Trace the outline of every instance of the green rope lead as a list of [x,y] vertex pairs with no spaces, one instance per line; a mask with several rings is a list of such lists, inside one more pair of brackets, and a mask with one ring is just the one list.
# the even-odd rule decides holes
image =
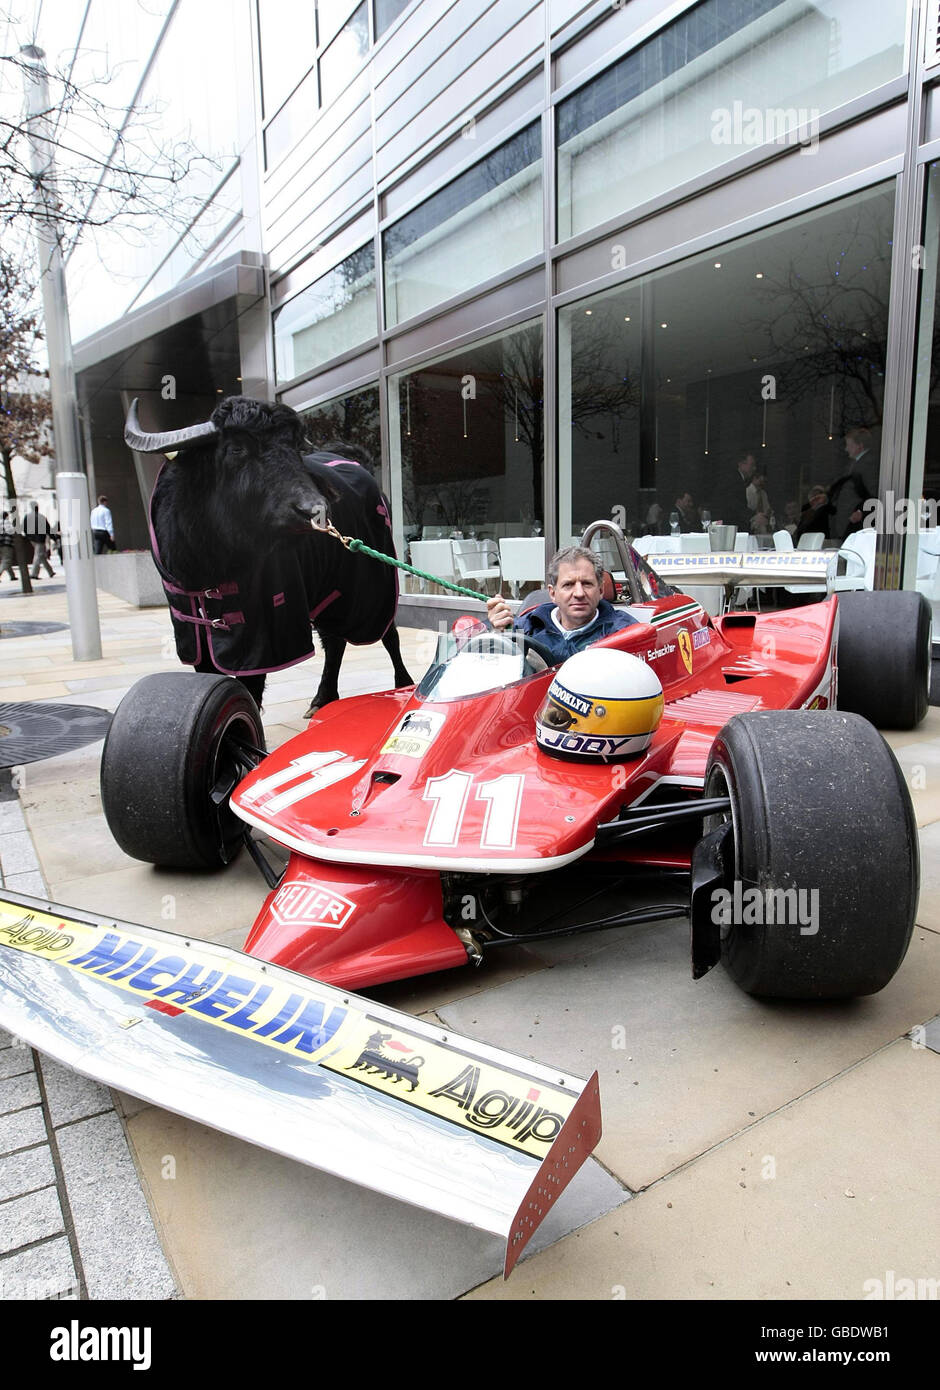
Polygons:
[[357,538],[340,536],[338,532],[332,532],[350,551],[360,552],[422,579],[436,583],[460,595],[485,603],[488,596],[450,582],[427,572],[422,571],[408,564],[373,549]]

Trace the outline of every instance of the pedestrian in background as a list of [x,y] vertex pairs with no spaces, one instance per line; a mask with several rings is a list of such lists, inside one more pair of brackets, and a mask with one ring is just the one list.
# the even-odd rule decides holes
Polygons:
[[9,512],[4,511],[0,520],[0,582],[8,571],[12,581],[16,583],[17,575],[13,565],[15,556],[14,545],[16,531],[15,526]]
[[50,526],[45,516],[40,510],[37,503],[33,502],[31,511],[26,517],[26,530],[34,544],[33,564],[30,577],[37,580],[40,576],[40,568],[44,565],[50,578],[55,578],[55,573],[50,562],[49,550]]
[[106,495],[99,495],[98,504],[90,513],[90,525],[92,530],[94,554],[99,555],[115,550],[113,520]]

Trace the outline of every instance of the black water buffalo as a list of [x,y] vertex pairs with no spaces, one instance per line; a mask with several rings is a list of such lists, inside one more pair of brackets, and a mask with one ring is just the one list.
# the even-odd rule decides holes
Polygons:
[[338,675],[347,642],[366,644],[381,640],[393,662],[396,687],[413,683],[402,661],[399,637],[393,621],[397,600],[397,570],[373,558],[350,552],[335,538],[319,529],[328,520],[345,536],[355,536],[378,551],[394,556],[387,502],[369,472],[356,463],[303,452],[303,423],[292,408],[232,396],[219,403],[208,423],[156,435],[140,429],[135,400],[128,415],[124,440],[135,451],[168,454],[151,498],[150,531],[153,554],[167,594],[180,660],[198,670],[238,676],[260,705],[266,674],[302,660],[313,652],[312,626],[322,638],[325,668],[305,718],[338,696]]

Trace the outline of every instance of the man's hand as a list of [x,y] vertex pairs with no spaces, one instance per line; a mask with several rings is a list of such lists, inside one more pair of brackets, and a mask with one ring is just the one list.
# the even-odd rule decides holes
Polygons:
[[498,631],[511,626],[513,619],[512,613],[507,603],[502,597],[498,595],[487,600],[487,613],[489,621],[493,629]]

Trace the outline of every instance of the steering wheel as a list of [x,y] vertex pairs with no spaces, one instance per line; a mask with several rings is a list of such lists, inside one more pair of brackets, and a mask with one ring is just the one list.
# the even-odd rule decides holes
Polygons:
[[477,633],[470,637],[461,650],[491,655],[496,654],[518,654],[520,640],[522,645],[523,655],[533,654],[539,658],[546,669],[560,664],[552,652],[533,638],[511,629],[491,629],[484,633]]
[[488,655],[517,655],[519,651],[518,639],[513,636],[510,632],[492,629],[486,632],[475,633],[463,644],[462,652]]

